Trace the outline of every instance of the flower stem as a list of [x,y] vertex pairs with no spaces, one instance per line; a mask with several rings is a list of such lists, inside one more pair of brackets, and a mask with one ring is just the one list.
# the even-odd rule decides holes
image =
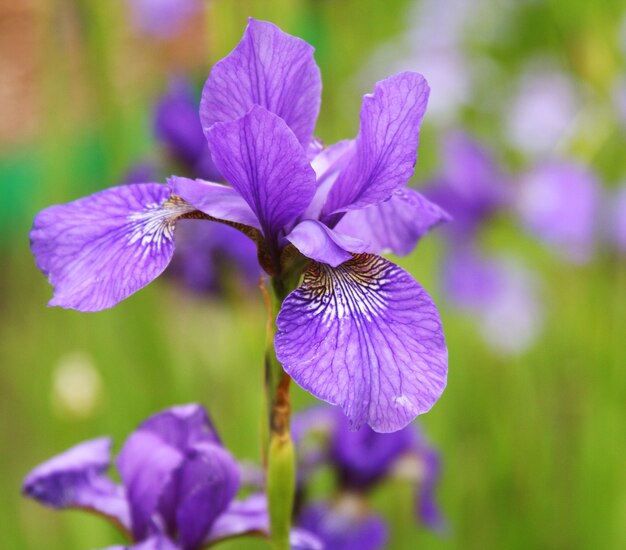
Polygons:
[[266,459],[268,509],[269,509],[271,540],[275,550],[290,550],[289,539],[293,509],[296,471],[294,446],[290,434],[290,409],[289,388],[291,379],[284,371],[276,357],[274,346],[274,337],[276,329],[275,317],[287,292],[281,281],[272,280],[272,300],[265,289],[264,294],[268,308],[268,330],[265,361],[265,376],[266,418],[263,434],[263,446]]

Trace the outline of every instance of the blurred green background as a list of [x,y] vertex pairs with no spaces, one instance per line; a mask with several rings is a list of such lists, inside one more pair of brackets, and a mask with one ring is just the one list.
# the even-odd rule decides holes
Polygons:
[[[212,64],[229,52],[240,38],[248,15],[270,20],[315,45],[324,83],[323,104],[316,133],[328,143],[357,133],[360,98],[380,75],[368,76],[367,68],[378,47],[408,33],[408,0],[213,0],[176,35],[163,40],[137,32],[130,22],[127,3],[120,0],[27,0],[18,3],[0,2],[0,226],[4,238],[0,243],[0,547],[14,549],[79,549],[105,546],[120,540],[102,521],[79,512],[57,513],[20,497],[20,481],[34,465],[84,439],[110,433],[118,446],[142,419],[166,405],[196,401],[206,404],[229,449],[240,459],[258,460],[265,314],[258,293],[239,291],[221,299],[190,295],[163,278],[112,310],[90,315],[45,307],[52,290],[35,266],[28,248],[28,231],[34,215],[46,205],[63,202],[118,183],[137,159],[155,154],[150,121],[151,106],[173,72],[184,72],[204,80]],[[541,275],[546,322],[535,345],[515,356],[497,354],[484,344],[473,321],[442,302],[436,268],[442,245],[436,235],[425,239],[411,256],[400,260],[440,303],[450,354],[449,385],[440,401],[420,422],[443,456],[444,469],[438,497],[451,526],[447,536],[432,535],[412,522],[410,489],[394,483],[375,494],[375,506],[392,522],[391,548],[626,549],[626,258],[601,245],[589,265],[570,266],[521,233],[505,216],[487,228],[485,246],[516,254]],[[525,158],[502,142],[501,110],[507,101],[504,91],[529,58],[554,58],[586,93],[590,125],[567,145],[572,156],[592,166],[608,190],[626,177],[624,132],[613,113],[613,86],[624,72],[624,2],[616,0],[487,1],[464,41],[465,55],[492,75],[478,86],[473,100],[456,110],[452,124],[467,128],[495,147],[499,159],[511,170],[524,166]],[[426,114],[415,181],[417,185],[436,170],[440,127]],[[263,548],[263,542],[235,542],[223,548]],[[297,409],[314,401],[294,387]],[[439,2],[452,16],[457,2]]]

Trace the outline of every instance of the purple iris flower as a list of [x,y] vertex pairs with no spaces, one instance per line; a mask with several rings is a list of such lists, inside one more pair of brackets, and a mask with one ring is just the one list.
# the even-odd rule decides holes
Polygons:
[[[350,429],[349,422],[338,410],[324,407],[316,407],[294,417],[293,435],[298,448],[301,476],[300,483],[304,485],[316,467],[329,463],[336,473],[342,494],[359,495],[367,492],[386,479],[395,475],[410,480],[416,487],[415,499],[416,515],[420,522],[434,530],[440,530],[446,525],[435,499],[435,491],[440,477],[441,463],[439,454],[427,441],[423,434],[414,426],[408,426],[401,430],[388,434],[376,433],[366,425],[356,431]],[[323,538],[317,530],[311,530]]]
[[251,19],[240,44],[212,69],[201,98],[200,116],[213,161],[229,185],[177,177],[170,178],[167,185],[147,183],[109,189],[65,205],[49,207],[36,217],[30,238],[37,264],[56,289],[50,304],[87,312],[111,307],[152,281],[166,268],[174,252],[174,228],[178,219],[203,217],[233,225],[257,241],[261,266],[278,280],[284,280],[295,257],[308,261],[302,285],[286,297],[277,318],[276,353],[286,372],[302,387],[319,398],[342,407],[355,429],[366,423],[379,432],[396,431],[433,406],[445,388],[447,372],[447,351],[437,308],[428,294],[406,271],[376,254],[387,250],[405,254],[429,228],[448,218],[440,208],[406,185],[414,170],[420,127],[430,90],[420,74],[403,72],[378,83],[373,94],[364,96],[359,134],[355,140],[340,142],[320,152],[313,133],[320,105],[321,80],[311,46],[268,23]]
[[[96,513],[110,520],[132,540],[134,549],[194,550],[230,537],[251,533],[268,533],[268,519],[264,495],[255,494],[242,501],[233,500],[241,482],[237,463],[223,446],[205,410],[199,405],[192,404],[167,409],[147,419],[127,439],[116,461],[122,484],[116,484],[105,474],[110,464],[111,440],[105,437],[84,442],[38,466],[24,480],[23,493],[47,506],[59,509],[77,508]],[[301,548],[315,548],[320,546],[309,534],[295,531],[293,539],[301,541]]]
[[444,137],[441,150],[441,170],[434,181],[430,183],[426,192],[427,196],[447,211],[453,219],[446,227],[446,234],[455,242],[473,240],[485,221],[510,202],[510,193],[507,176],[502,172],[490,151],[470,136],[460,131],[453,131]]
[[592,254],[598,221],[599,185],[594,175],[588,168],[569,161],[553,161],[540,164],[525,174],[520,178],[518,195],[516,203],[522,222],[528,231],[542,240],[572,262],[585,263]]
[[139,31],[158,38],[168,39],[178,34],[189,20],[202,9],[202,0],[128,0],[134,27]]

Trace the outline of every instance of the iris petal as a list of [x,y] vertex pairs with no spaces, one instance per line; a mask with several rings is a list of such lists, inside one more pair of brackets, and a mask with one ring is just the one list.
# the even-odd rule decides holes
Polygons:
[[418,415],[429,410],[440,396],[446,384],[447,366],[447,351],[437,308],[428,295],[409,274],[394,264],[378,256],[362,254],[336,268],[314,262],[305,274],[303,284],[286,298],[278,315],[275,345],[278,359],[291,377],[302,387],[319,398],[342,407],[355,430],[366,422],[377,432],[396,432]]
[[245,116],[235,121],[215,124],[207,135],[215,163],[228,182],[241,194],[258,218],[266,239],[273,240],[287,223],[291,223],[310,203],[315,191],[315,175],[303,149],[283,120],[262,107],[254,106]]
[[352,237],[338,233],[316,220],[304,220],[297,225],[286,237],[300,252],[309,258],[335,267],[352,258],[351,252],[364,252],[367,247],[366,243]]
[[182,201],[170,201],[170,187],[154,183],[146,183],[111,188],[66,204],[49,207],[36,215],[30,235],[32,250],[38,267],[47,276],[54,289],[54,296],[48,304],[84,311],[96,311],[112,307],[149,283],[162,273],[171,260],[174,250],[173,232],[176,219],[195,209]]
[[303,146],[309,146],[319,111],[321,98],[321,76],[313,56],[314,49],[304,41],[285,33],[271,23],[250,18],[244,37],[233,51],[225,58],[214,66],[203,90],[200,112],[203,127],[206,134],[214,123],[234,120],[246,114],[253,105],[260,105],[283,119]]
[[349,235],[367,243],[367,247],[363,251],[375,254],[390,252],[399,255],[405,255],[410,253],[424,234],[441,222],[449,221],[451,218],[446,212],[419,193],[411,189],[405,188],[394,192],[388,200],[359,210],[353,210],[346,213],[336,226],[336,230],[344,234]]
[[424,78],[419,73],[403,72],[377,83],[374,94],[364,96],[360,117],[361,127],[356,142],[356,153],[331,189],[323,211],[324,216],[335,212],[361,208],[384,201],[396,190],[404,186],[412,176],[416,160],[421,123],[425,111],[429,93],[429,88]]
[[81,508],[93,511],[107,517],[125,529],[130,530],[130,522],[128,505],[124,497],[122,489],[107,478],[104,472],[109,468],[111,442],[109,438],[98,438],[78,445],[38,466],[26,478],[23,485],[23,493],[43,504],[56,508]]

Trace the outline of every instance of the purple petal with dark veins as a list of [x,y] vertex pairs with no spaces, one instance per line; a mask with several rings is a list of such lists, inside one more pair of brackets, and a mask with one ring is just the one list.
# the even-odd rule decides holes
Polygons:
[[111,442],[109,438],[99,438],[82,443],[47,461],[30,472],[23,484],[23,493],[45,505],[55,508],[80,508],[95,512],[107,517],[125,529],[130,530],[130,521],[128,505],[122,489],[106,477],[105,473],[109,466]]
[[362,254],[336,268],[314,262],[305,273],[303,284],[286,298],[278,315],[275,345],[278,359],[288,374],[303,388],[319,398],[342,407],[355,430],[366,422],[377,432],[393,432],[402,428],[418,415],[429,410],[445,389],[447,370],[447,351],[437,308],[428,295],[408,273],[389,261],[374,255]]
[[362,208],[388,199],[393,192],[406,184],[413,174],[416,161],[421,122],[425,111],[429,93],[429,88],[424,78],[418,73],[404,72],[391,77],[376,84],[374,94],[364,96],[361,112],[361,128],[356,141],[356,153],[348,165],[342,172],[330,192],[322,213],[326,215],[339,211]]
[[205,181],[198,179],[194,180],[182,177],[174,176],[168,179],[168,184],[172,187],[173,193],[192,205],[199,210],[217,219],[233,222],[260,229],[259,220],[243,197],[233,188],[223,184]]
[[207,136],[215,163],[228,182],[241,194],[258,218],[266,238],[275,237],[282,228],[303,212],[310,202],[315,191],[315,174],[301,146],[283,120],[262,107],[254,106],[245,116],[237,120],[213,125]]
[[318,221],[308,219],[299,223],[285,238],[293,244],[304,255],[315,260],[335,267],[352,258],[351,252],[364,252],[367,247],[366,243],[354,238],[335,231]]
[[146,183],[111,188],[69,203],[50,207],[36,215],[30,235],[31,247],[38,267],[47,276],[54,289],[54,296],[48,304],[85,311],[96,311],[112,307],[146,285],[162,273],[170,261],[174,251],[173,231],[176,219],[194,208],[182,202],[169,201],[170,187],[154,183]]
[[219,445],[212,443],[198,443],[192,447],[178,469],[174,473],[161,495],[159,508],[168,526],[178,534],[181,545],[186,549],[192,550],[200,546],[217,517],[225,511],[238,490],[240,478],[238,466],[230,454]]
[[348,211],[334,228],[339,232],[354,237],[368,244],[365,251],[374,254],[380,254],[384,252],[391,252],[398,255],[406,255],[410,253],[424,234],[440,223],[452,220],[449,214],[417,192],[411,189],[404,188],[395,191],[389,199],[378,204],[361,209]]
[[378,550],[384,548],[388,538],[388,532],[386,524],[380,517],[373,515],[361,515],[351,509],[350,502],[343,510],[341,500],[339,504],[333,507],[320,503],[311,505],[304,509],[298,520],[298,525],[302,528],[318,537],[327,549],[338,550]]
[[303,146],[309,146],[319,111],[321,98],[321,76],[313,56],[314,49],[302,40],[287,34],[271,23],[250,18],[245,34],[239,44],[229,55],[214,66],[204,87],[200,109],[202,125],[206,134],[214,123],[234,120],[246,114],[253,105],[259,105],[283,119]]

